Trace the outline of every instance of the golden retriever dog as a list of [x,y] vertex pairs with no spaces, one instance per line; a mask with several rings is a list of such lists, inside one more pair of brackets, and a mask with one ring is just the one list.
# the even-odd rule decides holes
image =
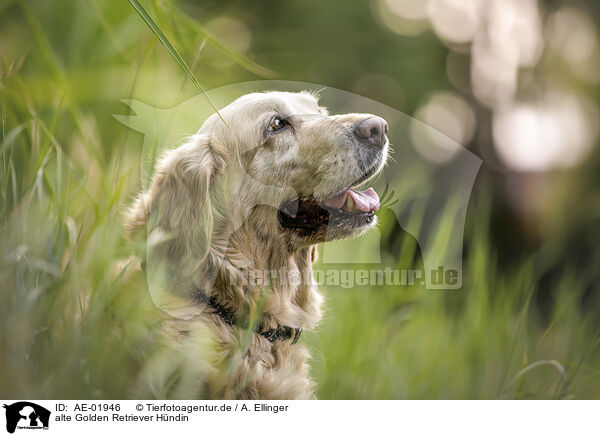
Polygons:
[[140,229],[146,229],[147,243],[144,266],[152,286],[165,291],[158,305],[173,316],[161,325],[165,353],[144,370],[142,376],[148,386],[140,395],[186,398],[239,399],[314,399],[314,384],[309,375],[307,349],[298,341],[302,330],[312,330],[320,320],[322,299],[313,282],[312,269],[318,243],[361,235],[375,225],[379,199],[373,188],[359,190],[383,168],[388,154],[387,123],[380,117],[370,114],[329,115],[312,93],[265,92],[245,95],[211,116],[185,144],[164,154],[157,164],[149,189],[137,198],[127,216],[127,227],[130,235],[141,234]]

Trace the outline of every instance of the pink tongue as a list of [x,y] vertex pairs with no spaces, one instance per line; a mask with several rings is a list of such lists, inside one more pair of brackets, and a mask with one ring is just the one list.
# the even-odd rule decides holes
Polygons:
[[380,206],[380,202],[379,198],[377,194],[372,188],[368,188],[367,190],[363,191],[358,191],[350,189],[347,191],[352,197],[358,209],[364,212],[368,212],[377,211]]

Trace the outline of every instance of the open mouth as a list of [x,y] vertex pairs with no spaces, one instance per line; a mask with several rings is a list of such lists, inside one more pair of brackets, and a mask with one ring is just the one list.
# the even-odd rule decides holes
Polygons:
[[371,212],[375,212],[380,208],[380,203],[378,195],[371,187],[366,190],[362,191],[351,189],[346,189],[331,197],[321,202],[322,205],[330,209],[336,209],[339,211],[348,213],[357,212],[363,212],[367,213]]
[[320,231],[325,231],[329,228],[338,228],[343,227],[356,228],[372,223],[376,212],[380,206],[380,201],[378,195],[371,187],[363,191],[352,189],[342,190],[323,200],[316,200],[313,196],[286,201],[279,209],[279,220],[284,228],[293,229],[305,233],[314,233]]

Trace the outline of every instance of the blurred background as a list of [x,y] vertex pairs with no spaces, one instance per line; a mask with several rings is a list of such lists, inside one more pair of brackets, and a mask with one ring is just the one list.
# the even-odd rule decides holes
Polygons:
[[[312,367],[320,398],[600,398],[600,149],[599,145],[600,63],[600,3],[592,0],[375,0],[355,2],[180,1],[148,0],[142,2],[206,90],[248,80],[275,79],[316,83],[362,95],[413,116],[467,147],[484,161],[470,201],[465,232],[463,289],[456,291],[430,291],[417,287],[323,288],[329,309],[319,331],[305,335],[313,356]],[[126,1],[0,0],[0,398],[115,398],[136,396],[130,382],[152,357],[155,318],[150,305],[139,304],[144,284],[125,280],[108,267],[134,251],[122,238],[122,214],[140,187],[139,167],[143,136],[120,124],[111,114],[129,114],[123,99],[136,99],[158,108],[171,108],[199,93],[133,8]],[[402,268],[423,266],[416,241],[381,213],[386,249]],[[439,164],[452,157],[441,140],[438,148],[420,149],[418,136],[409,140],[423,158]]]

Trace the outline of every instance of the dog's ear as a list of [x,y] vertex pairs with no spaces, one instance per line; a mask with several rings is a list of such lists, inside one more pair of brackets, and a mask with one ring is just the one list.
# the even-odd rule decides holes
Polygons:
[[129,236],[145,226],[147,230],[147,260],[165,261],[170,265],[170,269],[177,268],[181,272],[190,273],[202,263],[208,253],[213,225],[213,214],[210,196],[211,186],[216,175],[222,172],[225,163],[223,157],[215,152],[207,135],[196,134],[187,143],[166,153],[157,164],[149,189],[138,197],[129,212],[126,221],[126,229]]

